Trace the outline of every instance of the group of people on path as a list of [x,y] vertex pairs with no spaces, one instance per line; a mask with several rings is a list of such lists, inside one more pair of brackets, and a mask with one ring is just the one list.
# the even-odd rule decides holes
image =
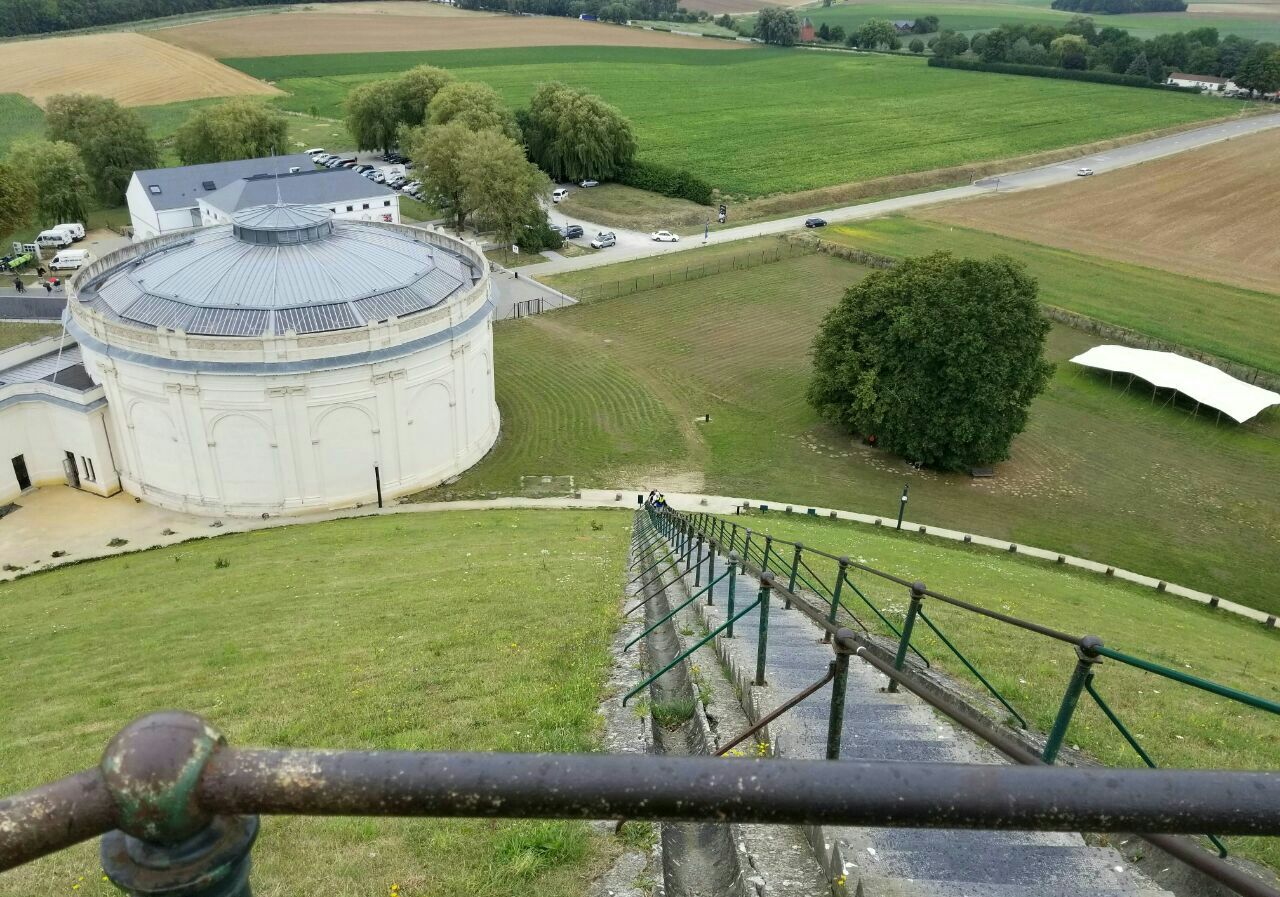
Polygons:
[[[62,282],[58,277],[50,275],[46,280],[45,276],[46,272],[43,267],[38,267],[36,272],[37,274],[37,282],[45,288],[47,294],[51,294],[57,290],[61,290],[62,286]],[[13,285],[16,292],[20,294],[27,292],[27,288],[20,276],[14,276]]]
[[646,507],[657,510],[663,510],[668,507],[665,496],[655,490],[651,490],[645,503]]

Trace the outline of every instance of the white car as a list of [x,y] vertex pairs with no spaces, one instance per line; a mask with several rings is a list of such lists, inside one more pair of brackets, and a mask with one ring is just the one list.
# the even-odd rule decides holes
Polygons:
[[651,234],[651,240],[658,242],[678,242],[680,237],[669,231],[661,230]]
[[305,153],[310,156],[314,159],[317,157],[326,153],[326,151],[322,148],[317,147],[306,150]]
[[1094,174],[1094,170],[1086,167],[1087,168],[1080,168],[1077,173],[1077,176],[1082,177],[1092,176]]
[[599,181],[590,179],[588,179],[580,182],[579,186],[582,188],[589,188],[594,187],[599,185]]
[[558,188],[551,193],[552,202],[558,204],[570,194],[567,188]]

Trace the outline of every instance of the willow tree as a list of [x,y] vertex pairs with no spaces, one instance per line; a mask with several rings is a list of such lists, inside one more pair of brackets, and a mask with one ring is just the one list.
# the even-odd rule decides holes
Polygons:
[[633,162],[636,151],[636,141],[629,121],[614,107],[597,96],[571,88],[557,81],[538,85],[522,123],[530,158],[555,180],[612,179]]

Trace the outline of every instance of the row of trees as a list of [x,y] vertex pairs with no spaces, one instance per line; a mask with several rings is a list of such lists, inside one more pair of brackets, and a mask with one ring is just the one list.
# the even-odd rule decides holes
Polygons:
[[[45,226],[64,221],[83,221],[92,204],[108,207],[121,206],[133,172],[159,166],[160,150],[140,115],[110,99],[93,95],[53,95],[46,105],[46,138],[29,138],[16,142],[0,166],[0,233],[9,233],[30,222]],[[282,153],[287,151],[287,120],[258,101],[236,99],[194,111],[174,136],[174,146],[184,165]]]
[[1255,41],[1233,35],[1221,38],[1214,27],[1159,35],[1145,42],[1116,27],[1097,28],[1091,18],[1076,16],[1066,26],[1007,24],[969,39],[954,33],[941,34],[933,46],[935,55],[945,58],[968,51],[984,62],[1050,66],[1142,76],[1156,82],[1163,81],[1171,71],[1226,77],[1245,87],[1265,94],[1280,88],[1280,55],[1275,44]]
[[1160,12],[1185,12],[1189,5],[1183,0],[1053,0],[1051,7],[1056,10],[1060,10],[1087,13],[1112,14],[1122,14]]
[[576,17],[584,15],[593,16],[604,21],[623,23],[631,19],[646,20],[671,20],[680,12],[676,0],[455,0],[458,6],[465,9],[480,9],[544,15]]
[[254,5],[281,5],[300,2],[304,0],[0,0],[0,36],[14,36],[63,31],[196,12]]

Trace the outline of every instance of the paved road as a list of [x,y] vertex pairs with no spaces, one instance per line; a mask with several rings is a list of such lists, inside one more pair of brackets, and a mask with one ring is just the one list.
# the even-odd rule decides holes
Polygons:
[[29,288],[26,293],[19,295],[10,287],[0,289],[0,320],[23,321],[59,321],[66,304],[65,296],[61,294],[46,295],[42,288],[38,295]]
[[[970,185],[921,193],[824,211],[819,214],[830,223],[867,219],[929,205],[988,194],[994,191],[1033,189],[1075,181],[1079,168],[1086,167],[1102,173],[1138,164],[1247,134],[1280,127],[1280,112],[1221,123],[1061,162],[981,180]],[[622,261],[682,251],[704,245],[784,233],[802,228],[807,214],[748,225],[713,229],[706,241],[695,235],[675,244],[654,244],[645,236],[613,229],[619,237],[619,246],[588,256],[561,259],[524,267],[523,273],[538,275],[589,268]],[[576,219],[590,233],[599,226]]]

